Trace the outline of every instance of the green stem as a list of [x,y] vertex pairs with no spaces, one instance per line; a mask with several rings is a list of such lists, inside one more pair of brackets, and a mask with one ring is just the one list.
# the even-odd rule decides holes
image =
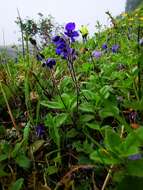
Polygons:
[[0,80],[0,85],[3,96],[7,106],[8,112],[10,116],[12,122],[15,129],[18,130],[16,123],[14,118],[9,104],[4,90],[2,86],[2,84]]

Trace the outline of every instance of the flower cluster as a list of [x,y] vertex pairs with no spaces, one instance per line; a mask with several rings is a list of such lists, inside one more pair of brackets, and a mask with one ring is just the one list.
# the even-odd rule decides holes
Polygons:
[[56,54],[61,56],[62,58],[67,60],[70,61],[74,61],[76,58],[76,53],[74,49],[70,47],[70,42],[69,44],[68,38],[67,40],[64,36],[60,37],[62,36],[55,36],[53,39],[53,43],[55,44],[56,48]]
[[[112,45],[111,49],[113,53],[117,53],[119,49],[119,45],[117,44],[113,44],[115,45]],[[107,50],[108,48],[108,46],[105,42],[102,46],[103,51],[104,50]]]
[[75,37],[78,37],[79,35],[78,31],[75,31],[75,27],[76,27],[75,23],[72,22],[68,23],[67,23],[65,27],[65,31],[64,34],[70,38],[73,43],[75,41]]
[[[99,50],[96,50],[92,52],[92,56],[97,59],[98,59],[102,56],[103,52]],[[111,48],[111,49],[113,53],[117,53],[118,51],[120,46],[118,44],[114,44]],[[107,52],[108,48],[108,45],[105,43],[103,43],[101,47],[104,52]]]
[[35,39],[31,38],[29,38],[29,40],[34,47],[35,45],[36,50],[37,49],[37,53],[36,57],[37,61],[43,62],[42,63],[43,68],[45,66],[46,66],[50,69],[52,69],[55,64],[56,66],[56,60],[53,58],[49,58],[46,60],[44,55],[41,53],[40,52],[38,47],[37,47],[37,43]]

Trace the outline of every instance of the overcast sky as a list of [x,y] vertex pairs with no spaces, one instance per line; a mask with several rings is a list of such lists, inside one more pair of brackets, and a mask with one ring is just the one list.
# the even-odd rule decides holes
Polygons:
[[103,24],[108,24],[109,22],[105,13],[108,10],[115,16],[124,11],[125,3],[126,0],[1,0],[0,7],[0,45],[4,44],[3,43],[3,33],[4,33],[6,44],[12,44],[17,43],[18,36],[20,36],[20,34],[18,34],[18,30],[17,25],[13,22],[16,20],[17,14],[17,7],[19,10],[22,18],[26,18],[27,16],[31,18],[35,18],[37,14],[37,13],[41,12],[45,15],[51,14],[55,19],[58,23],[62,24],[71,21],[76,23],[77,27],[78,27],[82,24],[89,24],[89,28],[91,33],[93,33],[96,22],[98,20]]

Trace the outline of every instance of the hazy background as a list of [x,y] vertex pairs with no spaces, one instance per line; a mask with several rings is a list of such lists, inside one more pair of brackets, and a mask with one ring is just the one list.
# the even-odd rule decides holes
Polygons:
[[37,17],[37,13],[41,12],[45,15],[51,14],[59,24],[63,24],[67,22],[72,21],[76,23],[78,29],[82,23],[83,24],[89,24],[89,27],[90,33],[93,33],[95,28],[96,21],[98,20],[104,25],[108,25],[109,21],[106,14],[105,15],[106,10],[111,12],[113,16],[115,16],[119,14],[125,10],[125,4],[126,0],[69,0],[15,0],[0,0],[2,1],[0,5],[0,45],[3,45],[3,32],[6,44],[13,44],[18,42],[18,38],[20,35],[18,32],[19,30],[17,26],[14,21],[16,20],[17,14],[17,8],[19,9],[22,19],[26,18],[27,17],[31,18],[35,18]]

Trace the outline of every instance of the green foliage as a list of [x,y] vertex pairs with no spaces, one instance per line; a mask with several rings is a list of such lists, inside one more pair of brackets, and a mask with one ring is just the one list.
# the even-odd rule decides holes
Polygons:
[[142,0],[127,0],[126,5],[126,11],[132,11],[136,9],[142,2]]
[[59,33],[62,28],[59,24],[55,22],[54,18],[50,15],[49,14],[46,18],[42,13],[38,13],[39,18],[36,21],[33,19],[28,18],[23,20],[22,19],[18,17],[16,21],[15,21],[25,34],[32,37],[38,37],[41,43],[45,46],[45,44],[49,43],[52,36],[50,35],[56,35],[56,33]]
[[[0,97],[0,186],[3,182],[3,189],[7,189],[12,186],[13,189],[44,189],[57,190],[62,189],[66,190],[73,189],[90,189],[96,186],[101,189],[107,176],[111,178],[107,180],[106,189],[131,189],[136,183],[132,180],[137,180],[139,189],[142,184],[143,170],[143,153],[142,149],[143,143],[143,101],[142,97],[143,93],[143,87],[142,46],[139,42],[143,35],[142,26],[143,9],[139,9],[127,14],[121,15],[116,19],[107,13],[111,20],[113,26],[102,31],[99,23],[97,23],[97,28],[98,32],[84,44],[78,40],[70,45],[75,49],[77,59],[69,67],[69,63],[55,54],[55,46],[50,44],[39,52],[45,56],[45,60],[52,57],[56,59],[56,65],[51,69],[46,67],[42,67],[40,62],[35,59],[38,49],[33,48],[34,52],[32,56],[29,52],[28,41],[28,35],[33,36],[40,34],[42,40],[51,40],[51,36],[48,36],[53,28],[51,21],[40,14],[40,23],[35,23],[35,21],[30,19],[23,21],[23,26],[24,34],[27,46],[27,54],[23,57],[19,55],[17,64],[7,58],[7,64],[0,64],[0,84],[1,86]],[[98,58],[91,56],[94,50],[102,51],[102,56]],[[120,45],[117,52],[112,52],[114,44]],[[109,48],[103,50],[102,46],[105,42]],[[133,183],[130,188],[129,182]],[[110,175],[107,174],[108,170]]]
[[22,186],[24,182],[24,180],[25,179],[21,178],[19,179],[13,184],[12,185],[10,189],[11,190],[21,190]]

